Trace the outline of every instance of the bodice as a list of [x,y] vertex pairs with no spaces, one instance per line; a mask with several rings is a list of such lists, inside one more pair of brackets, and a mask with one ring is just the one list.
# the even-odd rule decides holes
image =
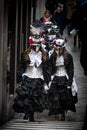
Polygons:
[[66,74],[66,72],[64,62],[64,57],[63,56],[59,56],[58,58],[57,56],[56,63],[56,71],[55,75],[60,76],[65,76]]
[[58,66],[56,71],[55,75],[60,76],[66,76],[66,74],[67,76],[66,71],[64,66]]
[[42,66],[40,65],[39,67],[33,66],[28,66],[25,73],[24,72],[22,76],[26,75],[27,76],[30,78],[42,78],[43,79]]

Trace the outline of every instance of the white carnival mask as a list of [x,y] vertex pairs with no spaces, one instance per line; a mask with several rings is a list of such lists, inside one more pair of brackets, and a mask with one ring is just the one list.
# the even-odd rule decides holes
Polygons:
[[65,47],[65,43],[64,39],[55,39],[54,42],[54,47],[57,48],[61,48]]

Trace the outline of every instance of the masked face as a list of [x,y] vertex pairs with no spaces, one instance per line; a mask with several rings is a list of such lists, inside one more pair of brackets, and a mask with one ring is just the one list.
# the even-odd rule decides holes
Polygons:
[[36,52],[38,52],[40,48],[39,44],[38,46],[33,46],[33,48],[32,49]]
[[54,46],[56,50],[61,50],[59,51],[64,50],[65,44],[64,40],[62,39],[57,39],[54,41],[55,45]]

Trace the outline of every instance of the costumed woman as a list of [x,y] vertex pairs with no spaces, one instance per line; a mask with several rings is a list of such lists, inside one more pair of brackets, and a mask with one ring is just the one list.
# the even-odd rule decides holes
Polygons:
[[60,32],[58,31],[60,31],[57,25],[51,22],[46,22],[44,26],[44,41],[42,45],[42,47],[43,47],[45,51],[47,51],[49,57],[49,59],[54,50],[54,44],[53,43],[54,39],[55,39],[61,36]]
[[[45,88],[48,86],[46,86],[49,82],[50,79],[49,70],[48,60],[46,52],[42,49],[41,44],[41,29],[40,27],[34,28],[36,27],[31,26],[31,35],[29,37],[29,47],[24,53],[22,56],[23,57],[22,68],[23,70],[23,65],[27,64],[26,65],[25,71],[22,75],[22,79],[21,84],[16,90],[16,94],[17,94],[14,100],[13,108],[15,111],[16,112],[21,113],[25,113],[24,119],[28,119],[29,117],[29,121],[34,121],[34,113],[41,112],[47,108],[47,100],[46,102],[47,96]],[[20,75],[19,77],[21,77]]]
[[48,116],[55,115],[55,118],[58,120],[63,120],[61,121],[65,120],[65,112],[68,112],[66,111],[71,110],[72,112],[76,112],[76,108],[75,105],[77,101],[77,98],[75,98],[76,95],[73,96],[72,91],[72,86],[71,88],[73,81],[74,73],[74,69],[73,58],[71,54],[70,55],[68,51],[67,51],[65,47],[65,43],[64,39],[60,38],[54,40],[54,51],[51,56],[50,59],[52,67],[52,70],[51,83],[50,87],[48,91],[48,105],[49,111]]

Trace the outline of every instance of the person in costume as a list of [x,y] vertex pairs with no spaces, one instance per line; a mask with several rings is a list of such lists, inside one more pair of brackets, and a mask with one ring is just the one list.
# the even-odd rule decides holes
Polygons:
[[65,40],[62,38],[58,38],[54,40],[54,51],[51,56],[50,58],[52,69],[50,87],[48,91],[48,105],[49,111],[48,115],[51,116],[51,115],[55,115],[56,118],[58,118],[58,120],[63,120],[61,121],[65,120],[65,111],[66,113],[69,109],[70,110],[74,112],[76,112],[76,108],[75,105],[77,101],[74,97],[72,93],[72,86],[71,88],[73,81],[74,73],[74,69],[73,58],[71,54],[66,50],[65,45]]
[[34,28],[36,27],[31,26],[31,35],[29,37],[29,41],[28,39],[29,44],[29,48],[23,53],[22,58],[22,69],[24,64],[27,67],[24,67],[25,72],[23,73],[22,74],[21,84],[16,90],[16,94],[17,94],[14,100],[13,108],[16,112],[21,113],[25,113],[24,118],[24,119],[28,119],[29,117],[29,121],[35,121],[34,118],[34,113],[37,112],[35,113],[39,112],[39,113],[43,112],[43,110],[47,109],[47,100],[46,102],[47,97],[46,90],[48,82],[49,84],[50,77],[48,61],[47,53],[42,49],[41,44],[41,33],[42,31],[40,27]]
[[57,25],[51,22],[46,22],[44,25],[44,42],[42,42],[42,46],[47,53],[48,53],[48,54],[49,59],[52,53],[53,53],[54,47],[53,40],[61,36],[60,31],[59,33],[59,29]]

